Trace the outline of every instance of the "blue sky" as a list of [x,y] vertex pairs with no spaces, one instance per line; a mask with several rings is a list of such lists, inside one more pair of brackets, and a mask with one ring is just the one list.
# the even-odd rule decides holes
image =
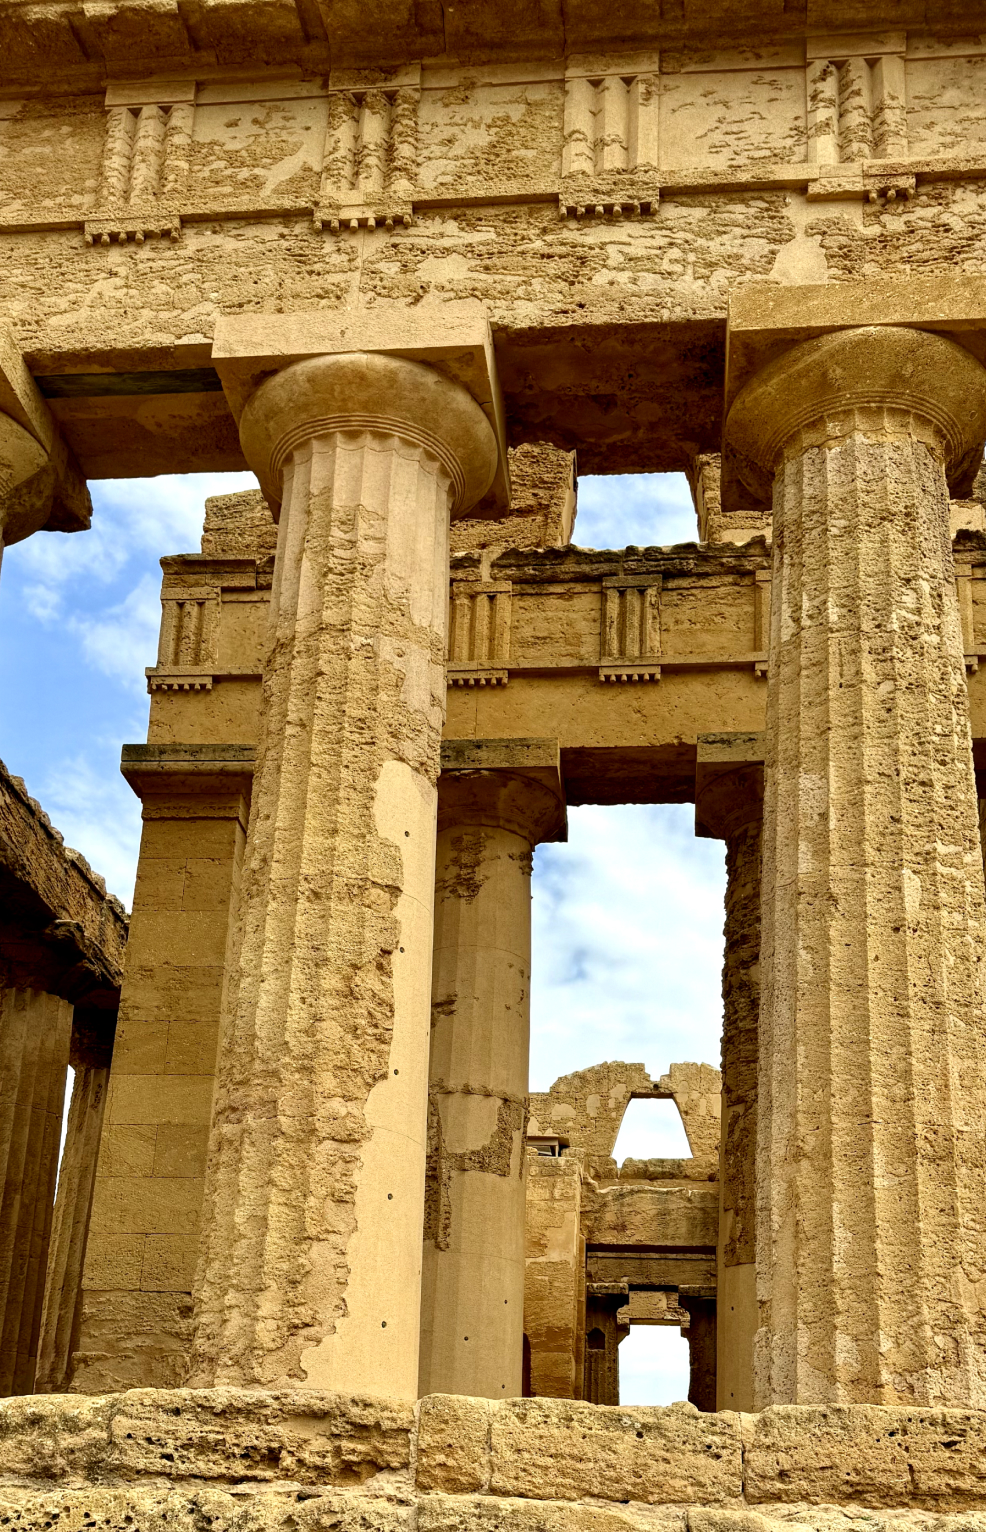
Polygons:
[[[148,704],[143,671],[156,658],[161,555],[198,550],[205,496],[255,485],[252,475],[240,473],[95,483],[93,528],[85,534],[39,534],[5,552],[0,577],[0,756],[38,798],[69,844],[79,849],[129,907],[132,892],[140,825],[139,805],[119,774],[120,746],[146,738]],[[538,848],[534,876],[531,1086],[545,1090],[558,1075],[610,1058],[643,1061],[655,1076],[675,1060],[719,1061],[723,849],[718,842],[694,839],[692,806],[589,806],[570,810],[568,844]],[[575,542],[592,548],[694,541],[696,516],[682,475],[581,479]],[[685,1347],[676,1330],[638,1327],[621,1349],[624,1403],[659,1403],[686,1396]],[[686,1154],[680,1121],[657,1104],[640,1103],[623,1127],[617,1157]]]

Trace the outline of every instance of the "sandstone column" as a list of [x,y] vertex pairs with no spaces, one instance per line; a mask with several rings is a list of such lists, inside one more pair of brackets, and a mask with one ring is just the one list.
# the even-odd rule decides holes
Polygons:
[[727,440],[746,457],[745,473],[773,476],[773,553],[763,861],[762,987],[758,1100],[756,1404],[832,1402],[986,1404],[986,1323],[980,1298],[986,1260],[984,1031],[981,968],[986,926],[960,622],[952,568],[946,476],[980,447],[986,428],[986,374],[965,350],[943,338],[909,330],[872,327],[807,341],[771,363],[739,394],[728,419]]
[[0,1396],[33,1391],[47,1261],[73,1008],[62,999],[37,990],[8,988],[0,990],[0,1271]]
[[556,764],[555,784],[510,770],[450,771],[440,777],[429,1093],[428,1165],[422,1283],[420,1393],[453,1393],[499,1398],[519,1396],[522,1390],[527,1100],[529,1065],[531,926],[531,876],[534,845],[564,833],[565,814]]
[[93,1017],[93,1024],[85,1025],[86,1013],[76,1007],[69,1061],[75,1073],[54,1209],[34,1390],[38,1392],[67,1392],[72,1379],[72,1356],[78,1348],[82,1318],[82,1278],[113,1045],[112,1034],[101,1014]]
[[118,1018],[105,1103],[94,1095],[84,1121],[90,1132],[95,1114],[102,1117],[84,1264],[78,1334],[69,1351],[69,1386],[73,1392],[106,1393],[129,1387],[175,1387],[187,1381],[192,1323],[192,1290],[198,1254],[208,1140],[224,986],[232,963],[233,919],[245,846],[251,765],[234,746],[126,745],[121,770],[142,803],[142,835]]
[[241,413],[240,440],[271,502],[283,500],[264,681],[264,708],[242,890],[239,958],[224,1007],[197,1294],[195,1382],[303,1386],[415,1397],[417,1382],[437,781],[443,720],[449,512],[468,508],[487,491],[497,467],[496,439],[484,413],[466,389],[419,362],[351,351],[294,362],[256,387]]
[[763,806],[762,735],[733,735],[699,737],[696,782],[696,834],[725,840],[727,877],[724,930],[721,1135],[720,1140],[720,1201],[716,1309],[716,1396],[719,1409],[753,1410],[753,1357],[757,1318],[755,1251],[755,1198],[758,1034],[760,979],[761,853]]

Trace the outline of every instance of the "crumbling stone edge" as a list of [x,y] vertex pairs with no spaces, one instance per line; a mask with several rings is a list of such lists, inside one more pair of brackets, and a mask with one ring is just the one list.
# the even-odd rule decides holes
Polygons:
[[908,1525],[934,1532],[986,1532],[986,1411],[944,1407],[782,1406],[757,1414],[703,1414],[687,1403],[663,1407],[606,1407],[553,1399],[486,1400],[436,1394],[417,1403],[306,1391],[219,1390],[135,1390],[107,1396],[27,1396],[0,1402],[0,1526],[46,1532],[86,1529],[114,1532],[378,1532],[490,1529],[509,1523],[536,1532],[619,1532],[619,1528],[673,1528],[680,1532],[770,1532],[772,1526],[875,1529]]

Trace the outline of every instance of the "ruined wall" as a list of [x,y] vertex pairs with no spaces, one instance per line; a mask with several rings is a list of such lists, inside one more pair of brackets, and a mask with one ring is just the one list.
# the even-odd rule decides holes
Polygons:
[[462,1529],[472,1532],[506,1524],[558,1532],[774,1532],[793,1525],[814,1532],[867,1532],[877,1524],[890,1532],[978,1532],[986,1513],[982,1412],[923,1408],[777,1406],[758,1415],[702,1414],[693,1406],[607,1408],[564,1400],[491,1401],[439,1395],[414,1404],[313,1391],[272,1393],[222,1389],[127,1393],[108,1399],[9,1400],[0,1405],[0,1515],[25,1532],[56,1526],[96,1526],[109,1532],[147,1532],[165,1526],[180,1532],[235,1532],[337,1529],[344,1532]]
[[631,1099],[673,1099],[679,1110],[694,1157],[708,1159],[717,1155],[719,1136],[719,1072],[709,1065],[684,1063],[675,1064],[655,1083],[642,1064],[607,1062],[558,1078],[547,1092],[530,1094],[531,1122],[529,1132],[535,1135],[557,1134],[572,1147],[587,1149],[590,1166],[611,1160],[626,1108]]
[[[529,1132],[535,1140],[556,1135],[566,1145],[558,1155],[528,1154],[527,1257],[524,1318],[530,1349],[530,1390],[533,1395],[615,1404],[619,1397],[618,1348],[634,1322],[676,1324],[688,1335],[694,1361],[689,1398],[708,1409],[715,1404],[715,1254],[718,1235],[719,1072],[707,1065],[675,1064],[655,1083],[641,1064],[609,1062],[559,1078],[548,1092],[532,1093]],[[675,1099],[696,1154],[686,1159],[625,1160],[619,1168],[611,1155],[629,1100],[642,1098]]]

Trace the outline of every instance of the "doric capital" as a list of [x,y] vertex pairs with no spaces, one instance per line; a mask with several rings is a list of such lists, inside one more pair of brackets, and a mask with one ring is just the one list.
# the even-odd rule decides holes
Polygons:
[[9,415],[0,412],[0,549],[20,541],[42,528],[70,531],[88,527],[91,515],[91,505],[84,480],[60,436],[53,432],[47,447],[34,434]]
[[316,437],[352,432],[388,435],[429,453],[441,463],[452,484],[452,515],[465,512],[480,500],[492,483],[497,466],[497,441],[486,415],[466,389],[425,364],[379,353],[354,352],[310,358],[291,364],[261,384],[246,403],[239,423],[243,451],[272,507],[280,504],[284,469],[293,451]]
[[774,358],[740,390],[728,414],[725,433],[727,444],[736,457],[739,475],[758,495],[765,495],[784,450],[803,450],[859,431],[899,434],[902,429],[933,448],[951,477],[961,473],[975,454],[981,452],[986,432],[986,371],[965,348],[940,335],[901,327],[871,326],[822,335],[802,343]]
[[508,830],[526,839],[532,847],[543,842],[567,839],[566,807],[560,783],[554,786],[540,773],[508,770],[487,770],[444,771],[439,779],[438,831],[472,827],[484,827]]

